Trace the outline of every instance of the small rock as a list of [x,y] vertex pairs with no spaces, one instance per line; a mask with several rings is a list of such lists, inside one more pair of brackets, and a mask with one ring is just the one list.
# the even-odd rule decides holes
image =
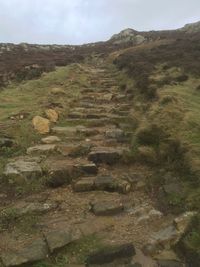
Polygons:
[[195,212],[187,212],[174,219],[174,222],[175,226],[179,233],[184,234],[188,229],[192,221],[192,220],[197,213]]
[[65,93],[64,89],[63,88],[55,87],[57,88],[52,88],[50,92],[52,93],[50,94],[57,95],[64,95]]
[[91,264],[98,264],[102,265],[103,264],[110,263],[116,260],[126,258],[124,259],[132,258],[135,254],[135,250],[134,246],[130,243],[126,244],[114,245],[107,246],[93,253],[87,257],[86,263],[90,265]]
[[31,147],[27,149],[27,153],[28,155],[39,154],[39,155],[42,154],[48,154],[55,151],[56,149],[56,145],[54,144],[45,144],[43,145],[39,145],[32,147]]
[[52,253],[56,250],[62,248],[67,245],[71,243],[72,241],[72,236],[71,231],[62,230],[59,230],[55,231],[44,234],[46,240],[50,251]]
[[59,117],[58,113],[53,109],[49,109],[45,111],[45,113],[48,119],[52,122],[57,122]]
[[42,239],[39,239],[34,241],[30,244],[27,244],[24,248],[18,249],[16,247],[16,251],[8,252],[6,252],[1,255],[1,259],[4,266],[7,267],[11,267],[20,266],[24,264],[32,264],[32,263],[46,259],[48,252],[46,244]]
[[40,116],[35,116],[32,121],[33,126],[37,132],[38,131],[41,134],[46,134],[50,132],[50,122],[49,120],[44,118]]
[[45,144],[53,144],[61,141],[61,139],[59,137],[55,136],[47,136],[49,137],[42,138],[42,142]]
[[92,203],[91,204],[91,210],[94,214],[98,216],[102,216],[115,215],[121,213],[124,209],[124,208],[123,204],[119,201],[98,201],[100,202]]
[[12,147],[14,145],[14,141],[12,139],[8,138],[0,138],[0,147]]

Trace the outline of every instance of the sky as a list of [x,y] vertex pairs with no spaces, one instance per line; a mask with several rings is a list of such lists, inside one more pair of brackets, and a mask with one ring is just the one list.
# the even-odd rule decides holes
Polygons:
[[80,44],[108,40],[113,34],[117,33],[126,28],[131,28],[142,31],[168,29],[175,29],[181,27],[187,23],[195,22],[200,20],[200,0],[0,0],[0,42],[22,43],[21,42],[44,44]]

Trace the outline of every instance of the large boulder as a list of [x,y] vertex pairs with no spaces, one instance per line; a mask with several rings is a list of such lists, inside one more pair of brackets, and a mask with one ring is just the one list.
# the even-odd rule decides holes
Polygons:
[[47,119],[40,116],[35,116],[32,121],[33,126],[35,130],[41,134],[46,134],[50,132],[50,121]]

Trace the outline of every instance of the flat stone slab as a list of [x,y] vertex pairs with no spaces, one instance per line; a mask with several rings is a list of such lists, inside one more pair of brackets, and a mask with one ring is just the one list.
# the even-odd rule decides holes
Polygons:
[[6,252],[1,255],[1,259],[4,266],[7,267],[11,267],[20,266],[24,264],[32,264],[32,263],[46,259],[47,255],[48,255],[48,251],[46,243],[42,239],[38,239],[29,244],[28,244],[24,247],[20,249],[17,249],[16,247],[16,251]]
[[115,179],[111,176],[91,176],[87,177],[84,177],[74,182],[73,187],[74,191],[86,192],[89,191],[101,191],[114,192],[118,192],[124,194],[126,194],[130,192],[131,188],[131,186],[129,182],[125,181],[119,181]]
[[98,172],[98,168],[95,163],[91,163],[89,162],[87,163],[78,163],[74,165],[77,170],[81,173],[91,175],[96,175]]
[[58,134],[73,135],[77,133],[77,128],[75,127],[59,127],[57,126],[52,128],[52,132]]
[[82,179],[73,184],[73,190],[76,192],[82,192],[93,191],[95,188],[94,184],[95,178],[93,177],[85,177],[87,178],[82,178]]
[[50,186],[54,187],[58,187],[64,185],[64,184],[68,185],[73,181],[71,180],[76,179],[82,175],[86,174],[87,175],[95,174],[99,171],[98,170],[97,166],[93,163],[91,163],[86,161],[82,161],[76,162],[78,161],[62,160],[53,159],[51,160],[47,160],[45,164],[45,168],[47,172],[47,176],[48,176],[47,182]]
[[56,160],[50,160],[45,163],[45,168],[47,172],[47,178],[48,176],[47,183],[48,185],[55,188],[61,186],[65,184],[67,185],[70,184],[73,178],[77,178],[78,177],[78,173],[76,169],[74,167],[74,163],[67,160],[60,160],[54,159]]
[[27,149],[27,153],[28,155],[43,154],[48,154],[53,152],[56,151],[57,146],[54,144],[42,144],[44,145],[39,145],[32,147],[31,147]]
[[52,144],[60,142],[61,140],[59,137],[55,136],[47,136],[49,137],[42,138],[42,140],[41,141],[45,144]]
[[44,235],[50,251],[52,253],[56,250],[64,247],[72,242],[72,235],[70,231],[62,230],[59,230],[51,232],[44,234]]
[[125,150],[121,148],[117,148],[101,147],[96,147],[98,148],[93,148],[91,152],[90,152],[88,156],[88,160],[92,161],[96,163],[100,163],[113,164],[117,163],[121,158]]
[[22,159],[17,159],[11,162],[6,165],[4,174],[8,177],[12,179],[22,178],[25,179],[36,179],[41,177],[43,173],[41,168],[37,161],[34,159],[31,160],[31,157],[28,161],[26,158],[20,158]]
[[117,190],[118,184],[116,180],[111,176],[97,176],[95,179],[95,189],[97,190],[113,192]]
[[122,212],[123,212],[124,208],[123,204],[119,201],[97,201],[99,202],[91,203],[91,210],[95,215],[99,216],[103,216],[116,215]]
[[132,258],[135,254],[136,253],[133,244],[129,243],[125,244],[115,245],[106,246],[103,248],[91,254],[87,257],[86,263],[90,265],[93,264],[98,264],[100,265],[113,262],[113,261],[124,258]]
[[91,145],[87,144],[62,144],[57,146],[57,151],[61,153],[64,156],[78,157],[86,155],[90,152],[91,148]]
[[112,130],[107,130],[105,133],[106,138],[117,139],[123,138],[124,136],[124,131],[120,129],[114,129]]
[[[28,203],[30,202],[19,201],[21,202],[18,202],[8,209],[13,208],[17,214],[18,215],[20,216],[28,214],[39,213],[43,214],[46,212],[48,212],[57,208],[58,206],[58,204],[54,202],[48,202],[50,201],[43,203],[38,202],[34,202]],[[5,210],[6,212],[6,209]]]

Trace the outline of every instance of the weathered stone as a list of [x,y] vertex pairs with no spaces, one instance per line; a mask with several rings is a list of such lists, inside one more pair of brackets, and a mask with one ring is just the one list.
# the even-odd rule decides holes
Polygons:
[[50,251],[52,253],[56,250],[62,248],[67,245],[71,243],[72,241],[72,236],[71,231],[62,230],[59,230],[55,231],[44,234],[46,240]]
[[68,114],[68,118],[77,119],[81,119],[85,118],[85,114],[84,114],[80,112],[77,112],[73,111],[75,112],[71,112]]
[[63,156],[67,156],[76,157],[83,156],[89,153],[90,149],[91,149],[91,145],[87,144],[81,145],[83,144],[61,144],[63,145],[58,145],[57,149]]
[[124,208],[123,204],[119,201],[98,201],[100,202],[92,203],[91,204],[91,210],[94,214],[98,216],[102,216],[115,215],[121,213],[124,209]]
[[99,131],[97,129],[93,128],[82,128],[84,127],[77,129],[77,132],[83,135],[88,136],[93,136],[99,134]]
[[23,201],[13,205],[13,208],[19,216],[28,214],[39,213],[43,214],[43,213],[56,209],[58,207],[57,203],[53,202],[47,202],[43,203],[35,202],[30,203],[24,202]]
[[113,164],[119,161],[123,154],[123,149],[112,148],[106,147],[99,147],[92,149],[92,150],[89,154],[88,159],[96,163],[100,163]]
[[74,166],[74,164],[66,160],[52,160],[46,162],[45,167],[47,170],[47,175],[48,177],[46,181],[47,184],[52,187],[57,187],[61,186],[65,184],[70,184],[73,178],[77,178],[78,177],[78,173]]
[[187,212],[174,219],[174,223],[176,228],[180,234],[183,234],[187,231],[191,224],[192,220],[197,213],[195,212]]
[[114,245],[107,246],[95,252],[88,256],[86,261],[88,265],[93,264],[100,264],[110,263],[116,260],[124,258],[130,258],[134,256],[135,254],[135,250],[134,246],[130,243],[126,244]]
[[32,147],[28,148],[27,150],[27,154],[29,155],[40,154],[38,155],[43,154],[48,154],[54,152],[56,149],[56,145],[54,144],[45,144],[43,145],[39,145]]
[[5,267],[11,267],[20,266],[24,264],[31,264],[35,262],[43,260],[47,257],[48,253],[47,247],[45,242],[41,239],[39,239],[34,241],[30,244],[27,244],[24,248],[18,249],[16,247],[16,250],[11,252],[7,252],[2,254],[1,257],[2,262]]
[[77,131],[76,127],[53,127],[52,130],[52,132],[59,134],[63,134],[73,136],[77,133]]
[[5,171],[4,173],[7,177],[16,179],[22,177],[20,178],[29,179],[36,179],[42,176],[42,170],[39,164],[35,161],[30,159],[30,161],[28,161],[25,159],[18,159],[15,161],[11,162],[6,165]]
[[113,192],[114,191],[117,189],[117,183],[115,179],[110,176],[100,176],[96,177],[94,182],[95,186],[95,189],[98,190]]
[[95,178],[93,177],[85,177],[78,181],[73,184],[73,190],[76,192],[85,192],[94,190],[95,186],[94,188],[94,182]]
[[59,137],[55,136],[47,136],[49,137],[42,138],[42,142],[45,144],[53,144],[61,141],[61,139]]
[[176,244],[180,237],[180,235],[175,227],[176,226],[170,225],[169,226],[152,235],[152,236],[149,243],[148,244],[144,246],[143,251],[146,255],[152,255],[150,256],[157,254],[160,249],[161,248],[170,249],[171,247],[172,246]]
[[124,137],[124,133],[123,130],[119,129],[113,129],[115,130],[110,130],[106,131],[106,132],[105,134],[107,138],[115,139],[119,139]]
[[174,251],[170,250],[164,250],[162,251],[157,255],[153,258],[156,260],[162,261],[160,260],[168,261],[172,261],[181,262],[181,261],[175,253]]
[[57,122],[59,117],[59,114],[53,109],[49,109],[45,111],[45,113],[48,119],[52,122]]
[[50,132],[50,121],[47,119],[40,116],[35,116],[32,121],[33,126],[35,130],[39,132],[41,134],[46,134]]
[[94,175],[98,173],[98,169],[95,163],[79,163],[74,165],[77,170],[81,173],[90,175]]
[[14,141],[12,139],[8,138],[0,138],[0,147],[12,147],[14,145]]
[[55,87],[57,88],[52,88],[50,92],[52,93],[50,94],[57,95],[64,95],[65,93],[64,89],[63,88]]

